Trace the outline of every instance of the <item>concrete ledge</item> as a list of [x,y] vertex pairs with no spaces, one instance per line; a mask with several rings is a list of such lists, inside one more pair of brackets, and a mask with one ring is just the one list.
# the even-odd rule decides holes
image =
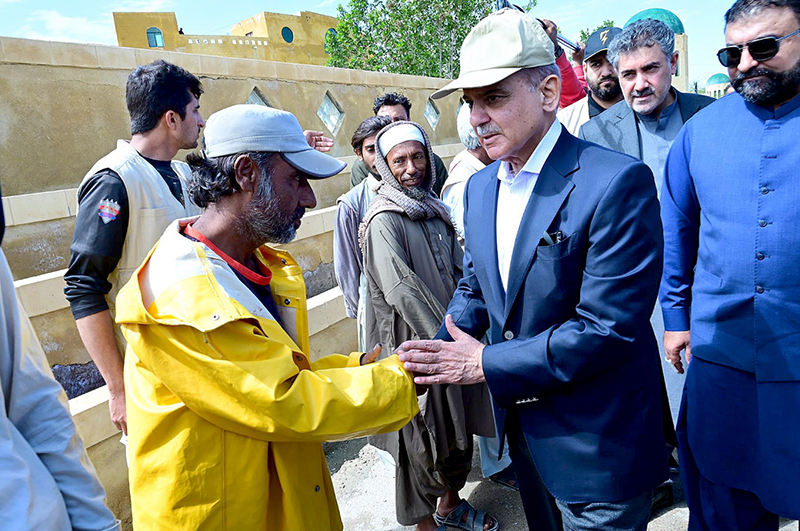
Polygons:
[[433,146],[433,151],[443,159],[450,159],[465,149],[461,143],[456,144],[446,144],[435,146]]
[[[64,295],[64,275],[67,269],[64,269],[16,281],[15,288],[29,317],[39,316],[68,307],[69,305]],[[308,212],[304,217],[302,224],[294,241],[300,241],[333,231],[336,206]]]
[[6,221],[7,226],[21,225],[46,221],[75,216],[77,212],[77,188],[59,190],[3,197],[4,210],[11,215]]
[[337,286],[308,300],[309,335],[313,336],[319,332],[346,318],[343,295],[340,288]]
[[[273,69],[265,70],[261,65],[267,63],[274,64],[275,72],[280,79],[329,83],[333,80],[340,84],[363,84],[372,86],[423,89],[432,91],[447,84],[451,80],[445,79],[367,71],[354,71],[342,68],[240,58],[161,50],[154,50],[91,44],[81,44],[7,37],[0,37],[0,62],[13,63],[129,70],[140,64],[145,64],[157,59],[162,59],[184,65],[188,64],[200,66],[191,70],[195,75],[206,76],[230,75],[236,77],[263,77],[263,73]],[[355,77],[351,72],[360,72]]]
[[296,237],[291,243],[322,234],[333,231],[335,222],[336,206],[332,206],[326,208],[310,211],[303,217],[301,225],[297,231]]
[[21,280],[14,282],[16,291],[29,317],[34,317],[69,307],[69,304],[64,295],[64,277],[65,269]]
[[111,421],[108,406],[109,394],[107,386],[104,386],[69,400],[69,407],[78,432],[87,448],[95,445],[120,432]]

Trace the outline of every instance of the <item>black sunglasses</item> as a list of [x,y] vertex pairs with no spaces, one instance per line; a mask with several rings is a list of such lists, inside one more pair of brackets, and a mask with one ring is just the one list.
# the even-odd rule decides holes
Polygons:
[[733,45],[720,49],[717,53],[717,57],[722,65],[729,68],[737,66],[740,62],[743,48],[747,47],[750,54],[754,60],[759,62],[766,61],[774,57],[779,52],[779,43],[783,40],[800,33],[800,29],[779,38],[773,37],[762,37],[746,43],[737,45]]

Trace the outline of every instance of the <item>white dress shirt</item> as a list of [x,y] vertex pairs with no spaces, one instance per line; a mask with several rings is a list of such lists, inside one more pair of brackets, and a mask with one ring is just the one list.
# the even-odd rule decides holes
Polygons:
[[509,272],[513,250],[521,221],[542,168],[555,145],[561,132],[562,127],[559,121],[555,120],[528,160],[518,174],[514,175],[508,162],[502,161],[496,175],[500,182],[497,203],[496,226],[498,261],[498,266],[504,290],[507,290]]

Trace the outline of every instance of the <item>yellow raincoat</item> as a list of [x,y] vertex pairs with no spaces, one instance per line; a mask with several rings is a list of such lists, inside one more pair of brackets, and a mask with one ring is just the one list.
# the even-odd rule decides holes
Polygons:
[[328,356],[310,364],[305,288],[301,270],[289,254],[263,246],[257,255],[273,272],[271,287],[283,328],[276,321],[219,256],[203,244],[183,237],[174,221],[117,299],[117,319],[129,344],[124,364],[129,436],[130,483],[134,528],[139,531],[162,530],[266,530],[313,531],[343,529],[321,442],[398,430],[419,412],[413,382],[396,357],[359,368],[359,354]]

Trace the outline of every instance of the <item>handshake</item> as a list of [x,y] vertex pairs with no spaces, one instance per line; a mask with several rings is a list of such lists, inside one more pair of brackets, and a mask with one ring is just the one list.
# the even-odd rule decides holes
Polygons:
[[[445,319],[445,325],[453,341],[449,342],[440,340],[423,340],[407,341],[401,344],[395,351],[406,370],[414,374],[414,382],[419,386],[427,386],[435,384],[451,384],[468,385],[485,381],[482,363],[483,344],[458,328],[449,314]],[[362,355],[361,364],[364,365],[372,362],[379,356],[383,345],[377,344],[372,350]]]

